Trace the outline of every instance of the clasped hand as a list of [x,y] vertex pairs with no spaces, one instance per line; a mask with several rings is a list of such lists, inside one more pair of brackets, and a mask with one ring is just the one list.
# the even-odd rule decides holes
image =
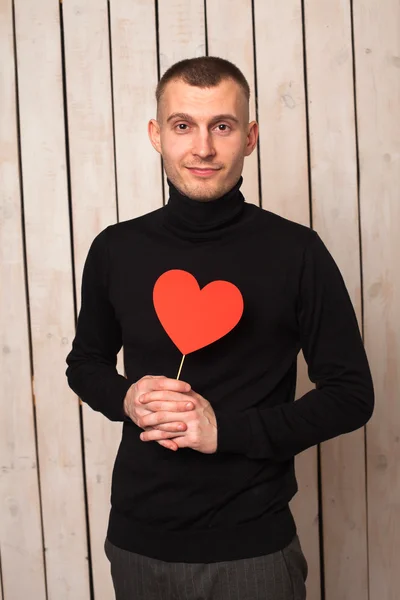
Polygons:
[[143,442],[156,441],[161,445],[172,450],[180,448],[189,447],[200,452],[209,454],[217,452],[217,426],[215,414],[210,403],[203,397],[190,388],[190,384],[180,380],[172,379],[162,376],[144,376],[129,388],[124,401],[125,412],[137,425],[146,431],[139,436]]

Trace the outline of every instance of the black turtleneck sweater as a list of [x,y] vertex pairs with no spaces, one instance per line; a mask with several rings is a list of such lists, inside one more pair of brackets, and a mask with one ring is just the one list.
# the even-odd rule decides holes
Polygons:
[[[297,530],[288,503],[298,490],[293,466],[295,455],[314,445],[363,426],[371,417],[374,403],[373,384],[356,317],[342,277],[330,253],[316,232],[244,201],[239,180],[231,191],[216,200],[204,202],[184,197],[169,181],[170,195],[167,205],[143,216],[107,227],[94,239],[85,264],[82,285],[82,299],[75,340],[67,359],[69,384],[82,400],[111,420],[124,422],[122,438],[114,466],[108,538],[116,546],[150,557],[172,562],[215,562],[259,556],[284,548]],[[226,280],[238,286],[244,298],[243,318],[227,336],[187,356],[180,377],[211,403],[216,415],[219,445],[215,454],[204,454],[187,447],[173,452],[154,442],[142,442],[139,437],[142,430],[123,414],[123,400],[130,385],[146,375],[177,376],[181,355],[159,322],[152,301],[153,286],[160,275],[169,269],[182,269],[194,274],[201,288],[215,280]],[[317,386],[295,402],[296,358],[302,347],[308,366],[309,377]],[[116,372],[116,355],[123,344],[126,378]]]

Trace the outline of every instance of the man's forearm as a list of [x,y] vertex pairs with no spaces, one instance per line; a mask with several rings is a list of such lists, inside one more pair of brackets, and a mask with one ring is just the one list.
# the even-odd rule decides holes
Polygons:
[[332,388],[311,390],[295,402],[280,404],[270,408],[260,409],[254,408],[234,415],[215,409],[218,431],[218,452],[232,452],[246,454],[249,458],[260,459],[271,459],[277,461],[284,461],[317,444],[342,434],[350,432],[363,426],[372,415],[374,403],[374,395],[372,386],[367,386],[351,396],[344,391]]
[[115,367],[101,363],[97,363],[93,361],[78,361],[72,351],[67,359],[68,367],[66,373],[69,385],[82,400],[89,405],[92,409],[100,412],[113,421],[121,421],[130,420],[124,409],[124,400],[130,385],[129,381],[117,372]]

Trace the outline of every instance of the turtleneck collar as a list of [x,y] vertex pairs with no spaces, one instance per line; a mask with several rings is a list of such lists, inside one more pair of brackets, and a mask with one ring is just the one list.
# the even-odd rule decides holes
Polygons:
[[191,198],[181,193],[168,178],[169,194],[168,202],[164,208],[164,223],[167,228],[172,230],[175,234],[186,239],[207,239],[211,237],[219,237],[222,232],[232,224],[237,221],[243,210],[245,199],[239,189],[244,179],[241,175],[236,184],[226,193],[217,199],[202,201]]

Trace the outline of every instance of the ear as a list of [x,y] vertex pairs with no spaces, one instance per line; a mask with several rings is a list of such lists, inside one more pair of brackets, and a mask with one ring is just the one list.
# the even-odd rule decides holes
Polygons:
[[252,121],[248,126],[247,141],[245,149],[245,156],[249,156],[252,153],[256,146],[258,137],[259,129],[258,124],[256,121]]
[[153,147],[155,148],[155,150],[161,154],[160,132],[160,128],[159,124],[155,119],[151,119],[148,124],[148,132],[149,138]]

